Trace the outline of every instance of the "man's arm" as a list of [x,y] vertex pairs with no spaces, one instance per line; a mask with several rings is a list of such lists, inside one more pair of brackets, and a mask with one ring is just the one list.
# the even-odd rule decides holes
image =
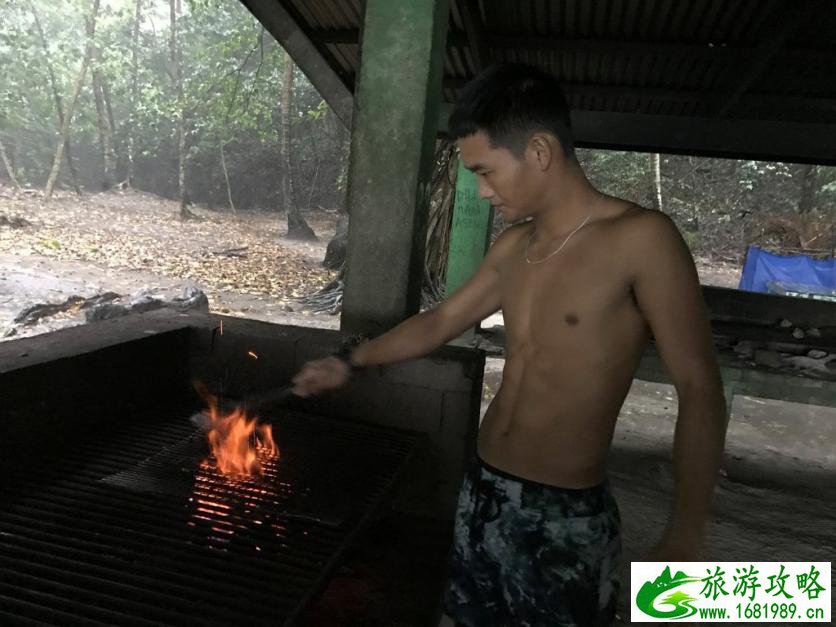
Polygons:
[[[457,336],[489,315],[499,310],[501,305],[499,266],[501,261],[518,237],[519,227],[511,227],[491,247],[482,263],[470,279],[436,308],[414,315],[387,332],[355,348],[349,358],[353,366],[366,366],[390,363],[412,359],[426,355]],[[333,358],[308,363],[294,379],[294,394],[305,396],[344,385],[348,378],[348,366]]]
[[436,307],[412,316],[384,334],[357,347],[351,355],[352,364],[365,366],[389,363],[411,359],[426,355],[463,332],[500,308],[499,272],[497,266],[498,256],[503,244],[498,241],[488,253],[472,277],[450,296]]
[[667,558],[693,559],[703,538],[704,528],[710,512],[712,496],[722,456],[727,420],[722,383],[716,359],[710,325],[694,262],[679,232],[668,217],[656,211],[648,211],[639,217],[630,245],[634,261],[633,289],[638,303],[653,332],[658,352],[676,388],[678,397],[678,415],[674,439],[675,490],[672,516],[660,549]]

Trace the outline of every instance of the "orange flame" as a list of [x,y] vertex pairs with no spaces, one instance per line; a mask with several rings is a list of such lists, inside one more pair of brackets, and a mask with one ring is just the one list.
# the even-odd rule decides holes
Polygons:
[[278,450],[272,435],[272,426],[265,424],[258,424],[257,417],[247,415],[243,408],[237,407],[226,414],[215,396],[209,393],[201,383],[194,386],[207,402],[208,408],[204,413],[209,418],[208,440],[219,471],[229,479],[241,479],[263,473],[262,464],[277,457]]

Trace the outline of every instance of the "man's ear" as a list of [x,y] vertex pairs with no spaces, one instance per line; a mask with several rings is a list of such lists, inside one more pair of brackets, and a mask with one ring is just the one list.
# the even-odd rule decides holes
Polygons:
[[560,148],[559,144],[555,140],[545,133],[535,133],[529,140],[526,150],[527,157],[535,163],[540,171],[546,171],[552,166],[558,156],[558,152]]

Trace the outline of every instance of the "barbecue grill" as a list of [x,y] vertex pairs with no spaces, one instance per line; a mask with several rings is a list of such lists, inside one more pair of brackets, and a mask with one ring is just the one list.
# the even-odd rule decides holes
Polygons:
[[[449,349],[427,371],[451,367],[442,389],[432,389],[440,381],[420,377],[420,363],[371,373],[351,389],[326,399],[289,401],[260,408],[260,420],[270,424],[279,453],[263,462],[261,474],[232,478],[221,475],[202,434],[188,419],[200,405],[190,385],[197,377],[229,396],[243,396],[283,381],[306,359],[329,352],[341,341],[338,333],[228,320],[220,337],[217,317],[154,313],[0,345],[0,444],[3,450],[0,513],[0,624],[301,624],[319,596],[369,525],[391,509],[449,521],[455,489],[478,414],[477,384],[481,388],[480,354]],[[386,412],[404,408],[412,394],[415,408],[392,417]],[[444,569],[422,575],[441,584]],[[435,593],[421,602],[432,608],[440,598]],[[258,366],[247,354],[258,351]]]

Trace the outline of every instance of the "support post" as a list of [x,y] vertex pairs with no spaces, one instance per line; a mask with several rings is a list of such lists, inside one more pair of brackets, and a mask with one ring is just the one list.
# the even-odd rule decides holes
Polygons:
[[723,384],[723,390],[726,402],[727,416],[727,425],[730,420],[733,406],[733,402],[734,396],[742,380],[742,370],[735,368],[731,368],[721,367],[721,376]]
[[350,218],[341,329],[353,333],[380,334],[419,311],[422,286],[427,215],[441,88],[443,54],[448,20],[448,0],[413,0],[409,2],[393,2],[389,0],[366,0],[361,65],[355,93],[347,201]]
[[[493,210],[488,201],[479,197],[477,180],[474,173],[466,169],[460,159],[458,163],[451,233],[446,276],[446,294],[450,295],[468,280],[474,274],[482,260],[490,243],[491,228],[493,219]],[[475,329],[470,329],[461,339],[468,340],[472,338]]]

